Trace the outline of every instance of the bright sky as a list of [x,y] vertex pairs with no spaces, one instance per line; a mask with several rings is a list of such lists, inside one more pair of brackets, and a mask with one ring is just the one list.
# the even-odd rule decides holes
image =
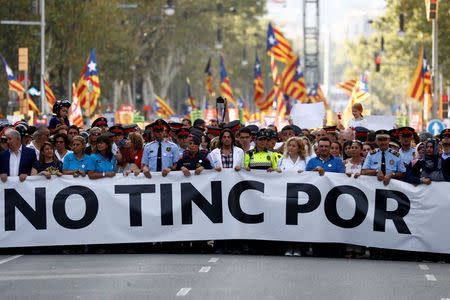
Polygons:
[[[385,0],[319,0],[320,6],[320,22],[322,26],[322,30],[326,27],[330,28],[332,38],[337,41],[353,37],[352,35],[364,30],[363,26],[367,23],[367,20],[373,18],[382,13],[385,4]],[[267,17],[273,21],[288,37],[294,40],[294,43],[301,38],[303,27],[303,0],[267,0]]]

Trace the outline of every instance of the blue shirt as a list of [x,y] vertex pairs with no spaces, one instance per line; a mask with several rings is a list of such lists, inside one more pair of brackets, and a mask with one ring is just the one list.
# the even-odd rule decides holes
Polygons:
[[81,169],[82,170],[86,172],[87,170],[88,163],[89,159],[88,155],[83,153],[83,157],[79,160],[77,158],[74,153],[69,153],[64,157],[63,166],[63,170],[65,170],[72,171]]
[[[386,174],[394,172],[406,172],[406,168],[401,158],[399,153],[391,149],[387,149],[385,152],[385,160]],[[379,148],[370,152],[367,156],[361,169],[381,170],[382,158],[382,152]]]
[[406,167],[413,159],[414,161],[414,157],[415,149],[411,147],[407,151],[403,151],[403,150],[401,147],[399,151],[398,151],[400,155],[400,158],[404,164],[406,169]]
[[344,173],[343,163],[340,159],[330,155],[328,159],[326,161],[322,161],[318,156],[315,157],[310,159],[306,167],[306,171],[311,171],[314,169],[319,166],[324,168],[325,171],[328,172]]
[[[54,129],[59,124],[61,124],[61,121],[54,116],[50,121],[49,124],[48,128],[50,129]],[[64,119],[65,125],[67,125],[68,128],[70,125],[68,117],[65,117]]]
[[[165,168],[172,167],[178,160],[180,158],[177,145],[167,140],[163,140],[161,143],[161,170]],[[157,159],[159,144],[157,141],[153,141],[145,146],[142,158],[141,164],[148,166],[150,171],[153,172],[157,172]]]
[[112,172],[114,171],[116,160],[114,156],[112,157],[111,161],[103,158],[103,156],[99,153],[95,153],[90,156],[88,161],[87,168],[88,171],[93,170],[95,173]]
[[450,157],[450,151],[449,153],[445,153],[445,151],[442,155],[442,157],[444,160]]

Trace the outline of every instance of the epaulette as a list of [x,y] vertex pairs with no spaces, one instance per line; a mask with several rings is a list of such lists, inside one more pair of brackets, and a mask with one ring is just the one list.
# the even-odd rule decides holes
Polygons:
[[182,157],[184,158],[188,158],[190,154],[190,151],[188,150],[184,150],[186,151],[183,151]]
[[390,147],[388,150],[388,151],[397,157],[401,156],[400,155],[400,153],[396,151],[391,149]]
[[207,150],[199,150],[199,153],[201,157],[206,159],[209,153]]
[[379,151],[376,149],[375,149],[371,151],[370,154],[375,154]]

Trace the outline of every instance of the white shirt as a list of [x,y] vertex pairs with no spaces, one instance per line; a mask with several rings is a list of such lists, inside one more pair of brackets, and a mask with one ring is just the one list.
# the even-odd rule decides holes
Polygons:
[[39,149],[37,149],[34,143],[34,141],[31,141],[30,144],[27,145],[27,147],[34,149],[36,154],[36,158],[39,162],[39,156],[40,152]]
[[[233,168],[237,166],[244,167],[244,156],[245,156],[244,152],[241,148],[234,146],[232,147],[233,155]],[[213,168],[218,167],[223,167],[222,163],[221,150],[220,148],[215,148],[210,154],[210,160],[213,167]]]
[[17,156],[14,152],[14,151],[9,150],[10,152],[9,171],[10,176],[19,176],[19,168],[21,156],[22,148],[22,144],[18,150],[18,152]]
[[359,126],[359,127],[363,127],[368,128],[368,121],[364,117],[360,120],[355,120],[355,118],[350,119],[347,126],[348,128],[352,128],[353,129]]
[[277,169],[284,171],[288,171],[291,170],[296,171],[300,170],[304,171],[306,169],[307,161],[308,160],[303,160],[298,157],[297,158],[295,162],[289,157],[288,156],[284,157],[283,155],[283,157],[279,159],[277,165]]
[[63,162],[64,160],[64,158],[67,154],[72,153],[74,152],[69,150],[68,150],[65,155],[61,157],[61,156],[58,151],[55,150],[55,154],[59,161]]

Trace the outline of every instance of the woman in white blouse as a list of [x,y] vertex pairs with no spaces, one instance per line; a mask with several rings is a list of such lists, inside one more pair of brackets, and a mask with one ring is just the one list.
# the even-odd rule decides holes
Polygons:
[[297,137],[292,137],[285,143],[284,150],[284,156],[278,160],[277,169],[278,172],[293,170],[297,171],[299,173],[303,172],[306,168],[308,160],[306,154],[305,144],[301,138]]

